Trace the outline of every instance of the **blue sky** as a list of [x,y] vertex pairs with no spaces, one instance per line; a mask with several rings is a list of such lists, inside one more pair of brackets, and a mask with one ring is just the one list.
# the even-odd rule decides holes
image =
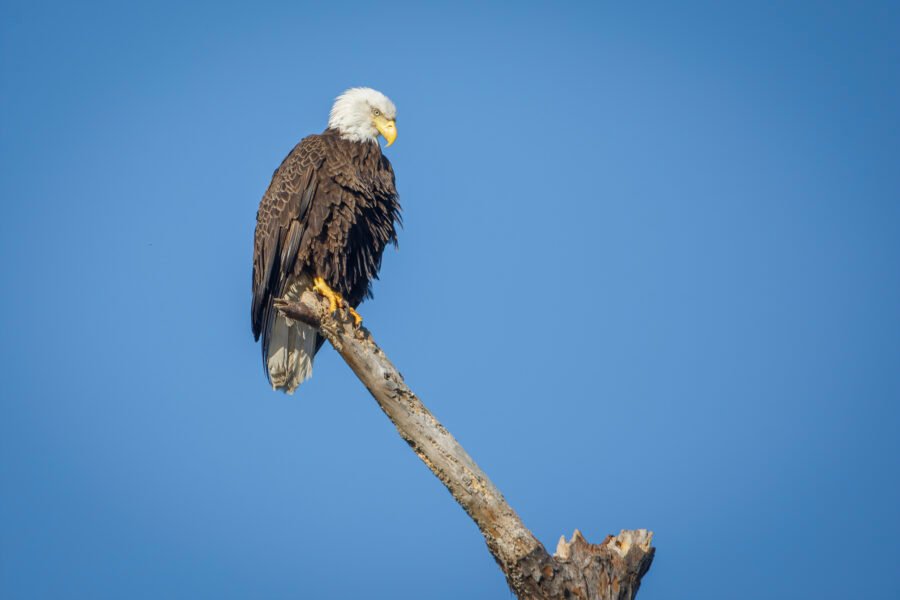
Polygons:
[[369,85],[386,92],[399,107],[399,141],[389,149],[405,211],[399,251],[388,250],[374,300],[361,306],[366,323],[420,396],[479,462],[546,546],[579,527],[594,542],[622,528],[652,528],[658,553],[639,598],[798,598],[898,598],[900,542],[900,173],[900,13],[889,3],[466,4],[76,3],[4,2],[0,8],[0,278],[0,376],[0,596],[7,598],[509,598],[509,593],[475,526],[405,445],[358,381],[329,347],[318,356],[314,378],[292,398],[269,392],[249,326],[251,247],[256,206],[275,167],[300,137],[323,129],[332,98],[348,86]]

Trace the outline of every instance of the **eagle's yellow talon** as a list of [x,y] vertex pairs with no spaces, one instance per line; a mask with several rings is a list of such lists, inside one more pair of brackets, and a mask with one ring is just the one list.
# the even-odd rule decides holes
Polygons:
[[313,289],[315,292],[328,299],[329,303],[329,313],[334,314],[340,308],[347,308],[349,313],[353,319],[355,327],[359,327],[363,319],[343,298],[339,293],[332,290],[324,280],[318,276],[313,279],[314,284]]
[[329,300],[329,312],[332,314],[336,312],[338,308],[344,306],[344,300],[338,293],[333,291],[321,277],[315,277],[314,280],[313,290],[317,293]]

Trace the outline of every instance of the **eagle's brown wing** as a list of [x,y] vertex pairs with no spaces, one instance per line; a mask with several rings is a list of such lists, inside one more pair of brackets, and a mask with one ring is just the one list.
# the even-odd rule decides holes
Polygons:
[[[310,234],[308,226],[312,206],[322,203],[316,201],[322,176],[321,168],[325,158],[325,149],[320,136],[309,136],[301,141],[290,153],[275,172],[271,183],[260,203],[255,234],[252,285],[251,321],[254,339],[263,338],[262,350],[264,361],[268,351],[267,322],[274,317],[273,300],[283,295],[286,280],[294,271],[304,234]],[[315,220],[321,222],[321,216]]]

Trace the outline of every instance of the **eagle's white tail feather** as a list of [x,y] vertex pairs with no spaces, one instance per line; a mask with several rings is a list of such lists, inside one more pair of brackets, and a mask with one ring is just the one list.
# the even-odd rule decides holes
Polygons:
[[[313,327],[278,314],[272,322],[269,338],[267,365],[269,376],[273,389],[292,394],[300,384],[312,375],[313,360],[316,349],[317,330]],[[309,282],[304,279],[291,281],[286,287],[285,298],[294,301],[299,301],[301,294],[308,286]]]

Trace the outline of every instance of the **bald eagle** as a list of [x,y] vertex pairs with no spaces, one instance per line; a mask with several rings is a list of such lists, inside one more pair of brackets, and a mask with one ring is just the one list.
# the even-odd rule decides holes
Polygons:
[[276,170],[258,208],[254,245],[251,316],[254,339],[262,339],[262,356],[267,378],[273,389],[291,393],[312,373],[313,358],[324,340],[313,327],[285,318],[272,304],[278,297],[297,302],[304,291],[311,290],[329,299],[331,311],[346,307],[358,326],[362,319],[354,309],[372,294],[372,280],[377,279],[385,246],[397,242],[396,226],[400,224],[400,207],[391,164],[381,151],[377,138],[381,134],[389,147],[396,138],[396,107],[386,96],[370,88],[351,88],[337,98],[331,110],[328,126],[322,134],[308,136],[297,144]]

